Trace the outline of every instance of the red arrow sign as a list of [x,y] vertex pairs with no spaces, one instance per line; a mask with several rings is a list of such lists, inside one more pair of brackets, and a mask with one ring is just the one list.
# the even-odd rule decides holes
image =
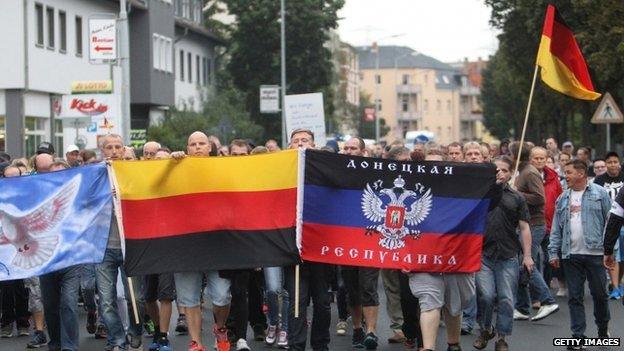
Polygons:
[[112,49],[112,47],[96,46],[95,49],[97,51],[111,51]]

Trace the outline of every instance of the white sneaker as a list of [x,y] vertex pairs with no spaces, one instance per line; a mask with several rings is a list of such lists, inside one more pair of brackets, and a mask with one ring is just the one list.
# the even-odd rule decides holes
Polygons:
[[568,292],[567,288],[559,288],[557,291],[556,296],[559,297],[566,297]]
[[287,332],[285,331],[280,331],[278,335],[277,342],[277,343],[278,348],[287,348],[288,346],[288,341]]
[[273,345],[276,341],[277,337],[277,326],[272,326],[270,325],[267,330],[266,334],[265,343],[269,345]]
[[538,311],[536,315],[531,318],[531,321],[538,321],[545,318],[559,310],[559,308],[558,304],[552,304],[550,305],[543,305]]
[[516,320],[527,320],[531,317],[528,315],[526,315],[522,313],[515,309],[514,308],[513,319]]
[[244,351],[249,351],[251,350],[249,346],[248,345],[246,340],[241,338],[236,343],[236,350],[239,351],[246,350]]

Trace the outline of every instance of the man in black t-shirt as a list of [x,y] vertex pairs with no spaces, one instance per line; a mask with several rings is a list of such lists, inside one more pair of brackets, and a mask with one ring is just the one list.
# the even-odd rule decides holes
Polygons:
[[[489,340],[495,336],[492,326],[494,306],[498,308],[495,330],[498,335],[495,349],[507,349],[506,336],[511,334],[513,322],[514,306],[514,293],[517,289],[519,263],[531,273],[534,263],[531,254],[530,214],[524,196],[510,187],[508,183],[511,177],[512,160],[504,156],[495,160],[497,168],[497,184],[504,184],[501,200],[488,214],[487,226],[483,242],[482,267],[476,275],[476,281],[479,311],[478,320],[481,331],[480,335],[472,345],[479,350],[485,348]],[[521,251],[523,255],[522,262],[518,263],[518,255]],[[516,231],[516,228],[520,228],[521,241]]]

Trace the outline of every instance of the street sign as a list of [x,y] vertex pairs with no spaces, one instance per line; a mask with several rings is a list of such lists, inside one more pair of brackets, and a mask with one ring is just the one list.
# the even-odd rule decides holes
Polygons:
[[276,85],[260,85],[260,113],[275,113],[280,112],[280,106],[279,99],[280,95],[279,91],[280,87]]
[[618,106],[615,102],[612,96],[607,92],[604,96],[599,105],[592,118],[591,122],[595,124],[617,124],[624,123],[624,116]]
[[321,146],[325,146],[326,142],[325,124],[323,98],[323,93],[309,93],[311,94],[286,95],[284,107],[286,114],[287,138],[290,142],[290,131],[297,129],[310,129],[315,135],[315,144]]
[[109,18],[89,18],[89,57],[90,61],[105,63],[106,61],[117,60],[117,51],[116,18],[113,17]]

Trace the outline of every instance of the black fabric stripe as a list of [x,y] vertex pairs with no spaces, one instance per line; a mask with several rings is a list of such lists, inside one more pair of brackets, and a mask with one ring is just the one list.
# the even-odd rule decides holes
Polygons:
[[[436,196],[463,198],[480,198],[489,197],[496,179],[496,168],[494,164],[488,163],[479,164],[429,161],[417,162],[402,162],[384,159],[358,157],[313,150],[306,150],[305,184],[315,185],[345,189],[354,189],[361,190],[365,189],[367,183],[372,185],[379,180],[383,180],[383,188],[391,188],[395,179],[400,175],[406,181],[405,188],[413,191],[415,183],[420,183],[424,186],[432,189],[432,193]],[[445,167],[452,167],[452,175],[444,175]],[[383,170],[374,169],[374,163],[381,163]],[[424,167],[426,173],[416,173],[419,166]],[[402,171],[407,165],[412,168],[412,173]],[[390,170],[389,165],[396,164],[396,170]],[[433,174],[434,167],[437,167],[439,174]],[[363,162],[368,164],[367,168],[362,167]],[[347,167],[351,164],[357,168]]]
[[235,269],[249,269],[264,267],[293,265],[299,263],[299,257],[296,241],[295,227],[286,229],[257,231],[216,231],[204,233],[197,233],[165,238],[138,240],[126,240],[126,248],[125,265],[126,273],[130,276],[150,274]]

